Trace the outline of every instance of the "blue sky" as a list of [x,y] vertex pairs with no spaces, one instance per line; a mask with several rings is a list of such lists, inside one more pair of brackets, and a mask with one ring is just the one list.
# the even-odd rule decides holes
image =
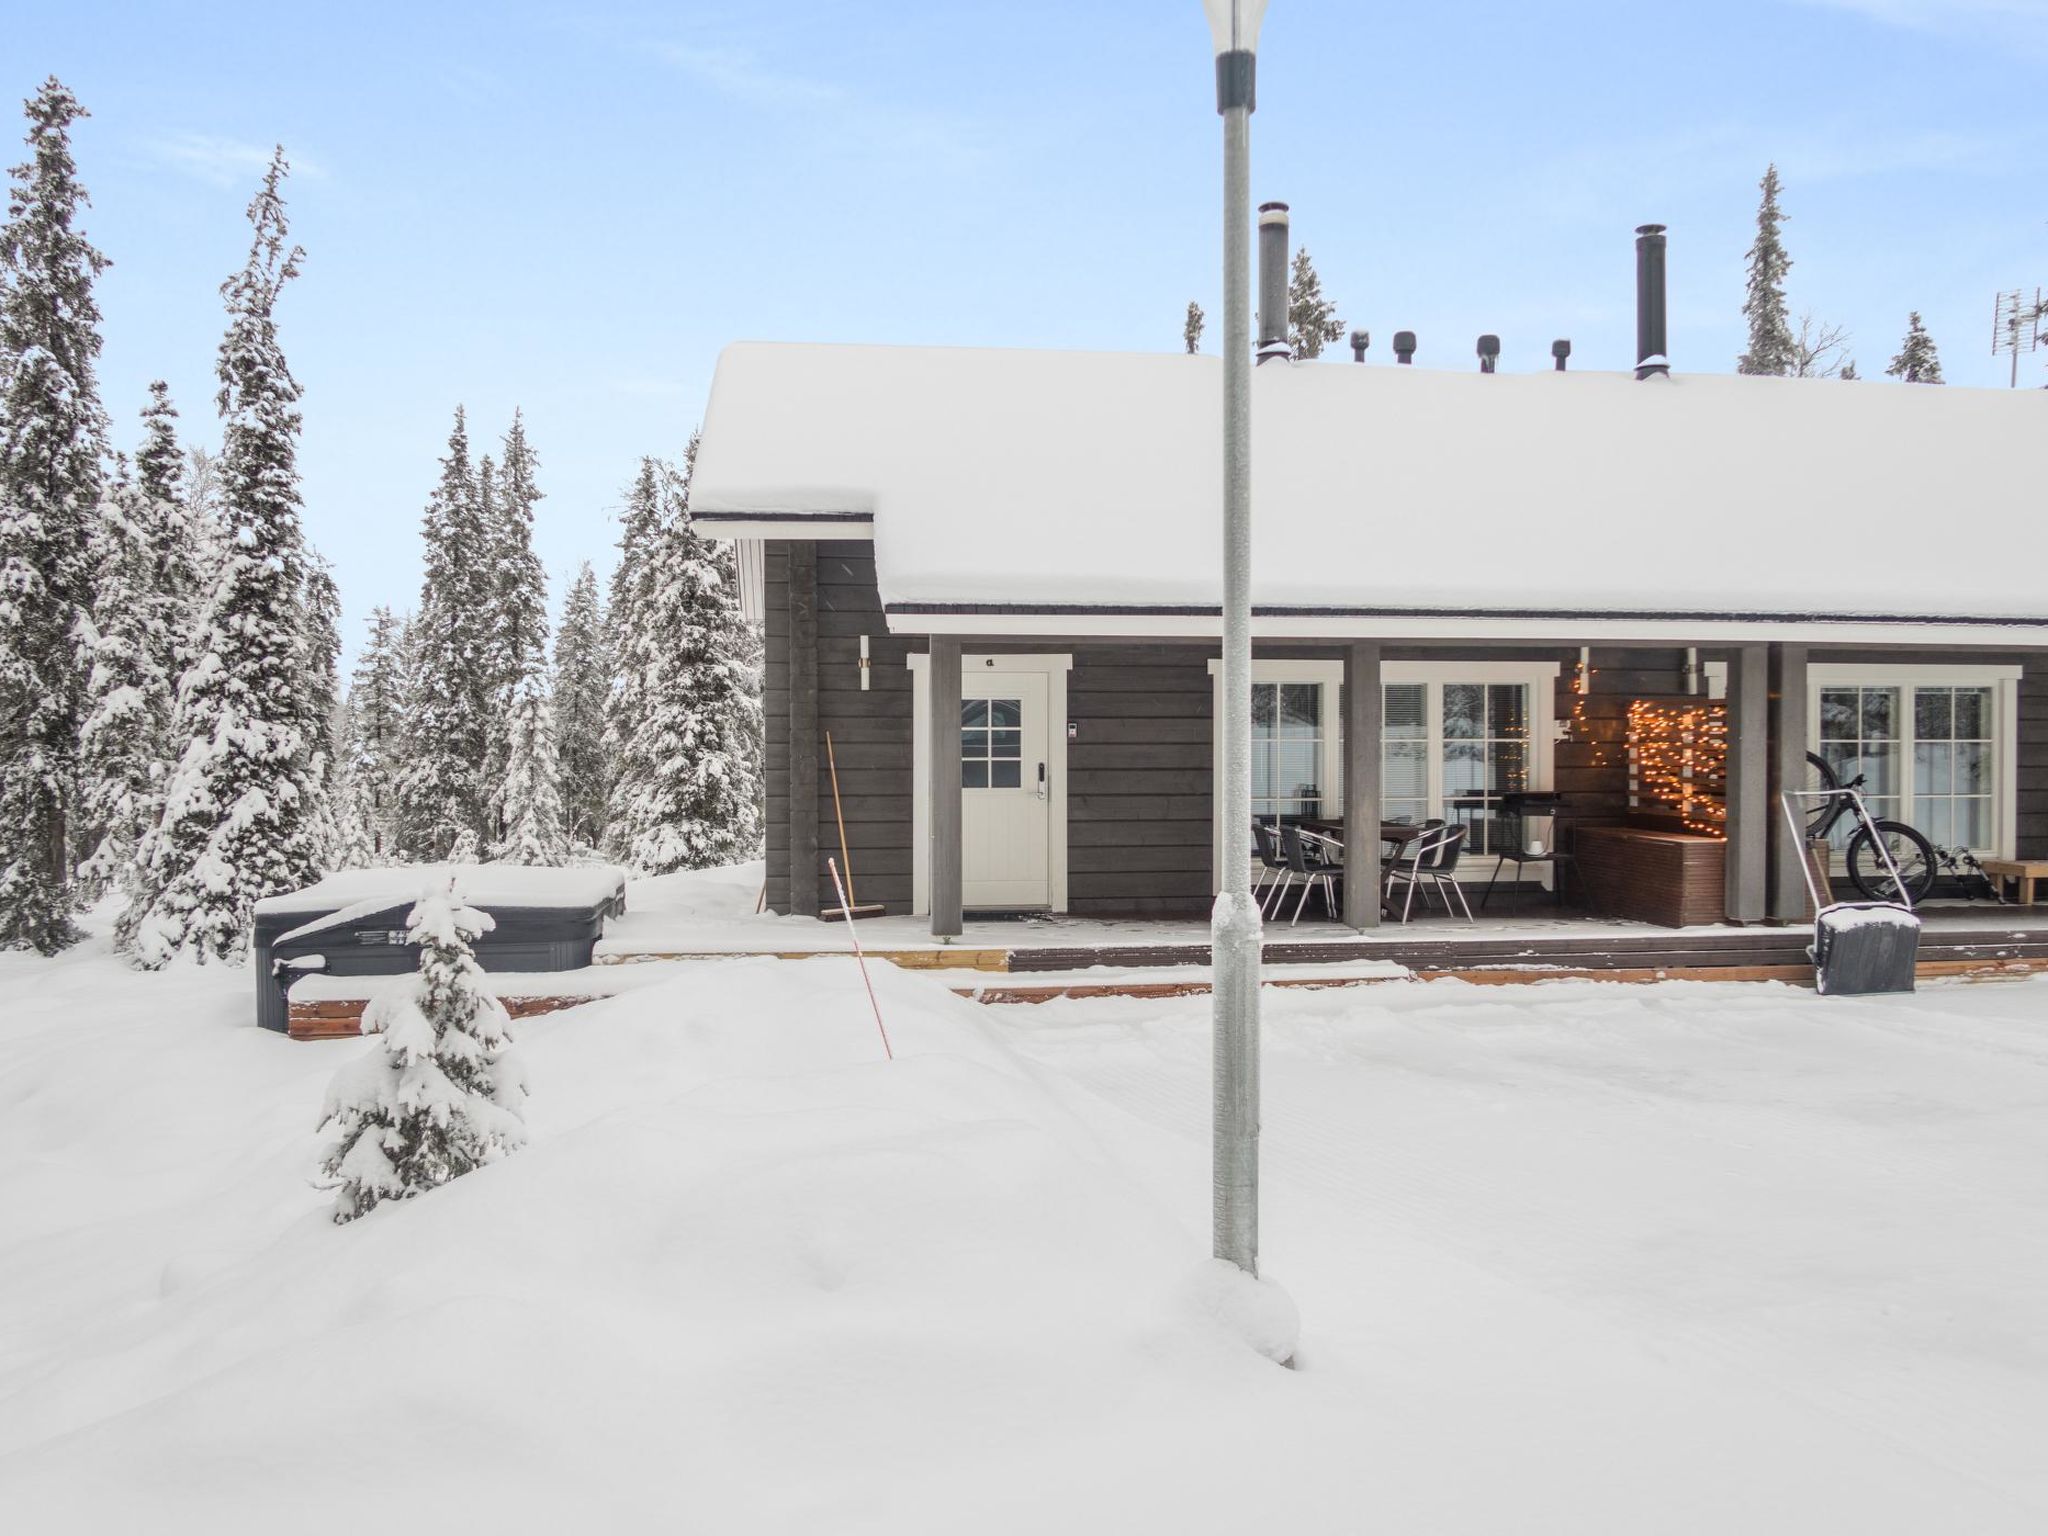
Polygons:
[[[88,230],[116,263],[103,280],[104,394],[126,444],[150,377],[169,378],[192,436],[210,435],[219,284],[247,250],[242,211],[273,141],[297,163],[288,197],[308,263],[281,310],[283,340],[307,395],[303,461],[309,535],[338,565],[354,641],[370,605],[416,600],[418,520],[457,401],[485,441],[522,405],[543,461],[539,545],[559,590],[580,558],[608,567],[619,494],[641,453],[680,454],[724,343],[749,338],[1135,349],[1174,349],[1190,297],[1219,318],[1219,148],[1207,30],[1196,1],[1002,4],[103,5],[11,5],[0,92],[18,100],[55,71],[95,114],[75,135],[94,205]],[[1381,4],[1272,0],[1262,39],[1252,193],[1284,200],[1346,322],[1372,330],[1377,365],[1398,327],[1421,334],[1420,363],[1467,368],[1478,332],[1501,334],[1506,369],[1547,367],[1550,338],[1571,336],[1577,366],[1615,368],[1633,361],[1632,226],[1651,219],[1671,226],[1672,352],[1677,368],[1728,372],[1743,343],[1739,304],[1759,175],[1774,158],[1785,181],[1791,306],[1849,326],[1865,377],[1881,373],[1913,308],[1923,311],[1953,382],[2002,385],[2007,364],[1987,354],[1994,290],[2048,283],[2048,0],[1713,0],[1709,3]],[[2022,380],[2048,381],[2040,353]]]

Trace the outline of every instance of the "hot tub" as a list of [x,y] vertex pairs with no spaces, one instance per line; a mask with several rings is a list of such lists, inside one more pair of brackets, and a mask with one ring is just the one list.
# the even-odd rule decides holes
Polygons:
[[418,948],[405,940],[406,919],[423,890],[453,880],[466,903],[491,915],[496,926],[475,942],[476,959],[487,972],[564,972],[588,966],[606,918],[625,911],[625,873],[604,865],[560,869],[489,865],[473,866],[421,865],[352,870],[331,875],[303,890],[259,901],[255,910],[254,963],[258,1024],[283,1033],[288,1027],[288,996],[292,983],[304,975],[379,976],[404,974],[418,968]]

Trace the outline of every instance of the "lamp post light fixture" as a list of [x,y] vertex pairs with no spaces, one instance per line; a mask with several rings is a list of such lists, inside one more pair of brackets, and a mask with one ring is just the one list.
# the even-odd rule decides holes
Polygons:
[[1222,719],[1222,885],[1212,917],[1213,1010],[1212,1037],[1213,1104],[1212,1201],[1214,1254],[1254,1276],[1257,1271],[1258,1200],[1260,915],[1250,895],[1251,756],[1250,533],[1250,389],[1252,364],[1249,306],[1250,262],[1249,121],[1255,102],[1255,50],[1266,0],[1203,0],[1215,47],[1217,107],[1224,123],[1223,526],[1223,636],[1219,709]]

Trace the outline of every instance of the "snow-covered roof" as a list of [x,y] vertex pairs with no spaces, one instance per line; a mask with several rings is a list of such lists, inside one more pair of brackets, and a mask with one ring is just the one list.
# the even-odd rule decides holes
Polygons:
[[[1843,637],[1910,623],[1925,638],[2038,644],[2048,633],[2048,483],[2037,446],[2048,439],[2048,393],[1686,374],[1645,382],[1610,372],[1485,374],[1321,361],[1268,363],[1253,372],[1254,597],[1263,634],[1531,632],[1549,620],[1592,634],[1688,625],[1705,639],[1750,621],[1834,623]],[[1220,595],[1221,363],[1207,356],[744,343],[726,348],[712,383],[691,497],[708,531],[814,530],[819,537],[871,536],[891,627],[907,630],[1213,632]]]
[[256,914],[351,912],[362,915],[415,901],[429,886],[443,886],[452,875],[465,902],[477,908],[506,910],[524,908],[578,908],[600,905],[622,892],[626,875],[617,868],[599,865],[553,868],[506,865],[451,865],[443,864],[369,868],[336,872],[301,890],[263,899],[256,904]]

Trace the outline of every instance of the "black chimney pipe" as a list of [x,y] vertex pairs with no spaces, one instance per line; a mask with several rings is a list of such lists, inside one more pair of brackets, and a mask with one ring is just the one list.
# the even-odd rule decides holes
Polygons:
[[1393,341],[1393,347],[1399,364],[1406,365],[1411,364],[1417,348],[1417,341],[1415,332],[1405,330],[1396,332]]
[[1567,361],[1572,351],[1572,345],[1569,339],[1560,338],[1552,342],[1551,354],[1555,360],[1555,371],[1567,371]]
[[1496,372],[1500,349],[1500,342],[1498,336],[1489,333],[1480,335],[1477,341],[1477,352],[1480,362],[1480,371],[1485,374],[1492,374]]
[[1259,256],[1258,261],[1258,342],[1255,355],[1258,363],[1292,355],[1287,338],[1288,323],[1287,276],[1289,233],[1288,204],[1276,201],[1261,204],[1258,213]]
[[1646,224],[1637,228],[1637,351],[1636,378],[1642,380],[1659,375],[1668,377],[1670,368],[1667,345],[1666,254],[1665,225]]
[[1352,330],[1348,339],[1356,362],[1363,362],[1370,343],[1370,333],[1365,330]]

